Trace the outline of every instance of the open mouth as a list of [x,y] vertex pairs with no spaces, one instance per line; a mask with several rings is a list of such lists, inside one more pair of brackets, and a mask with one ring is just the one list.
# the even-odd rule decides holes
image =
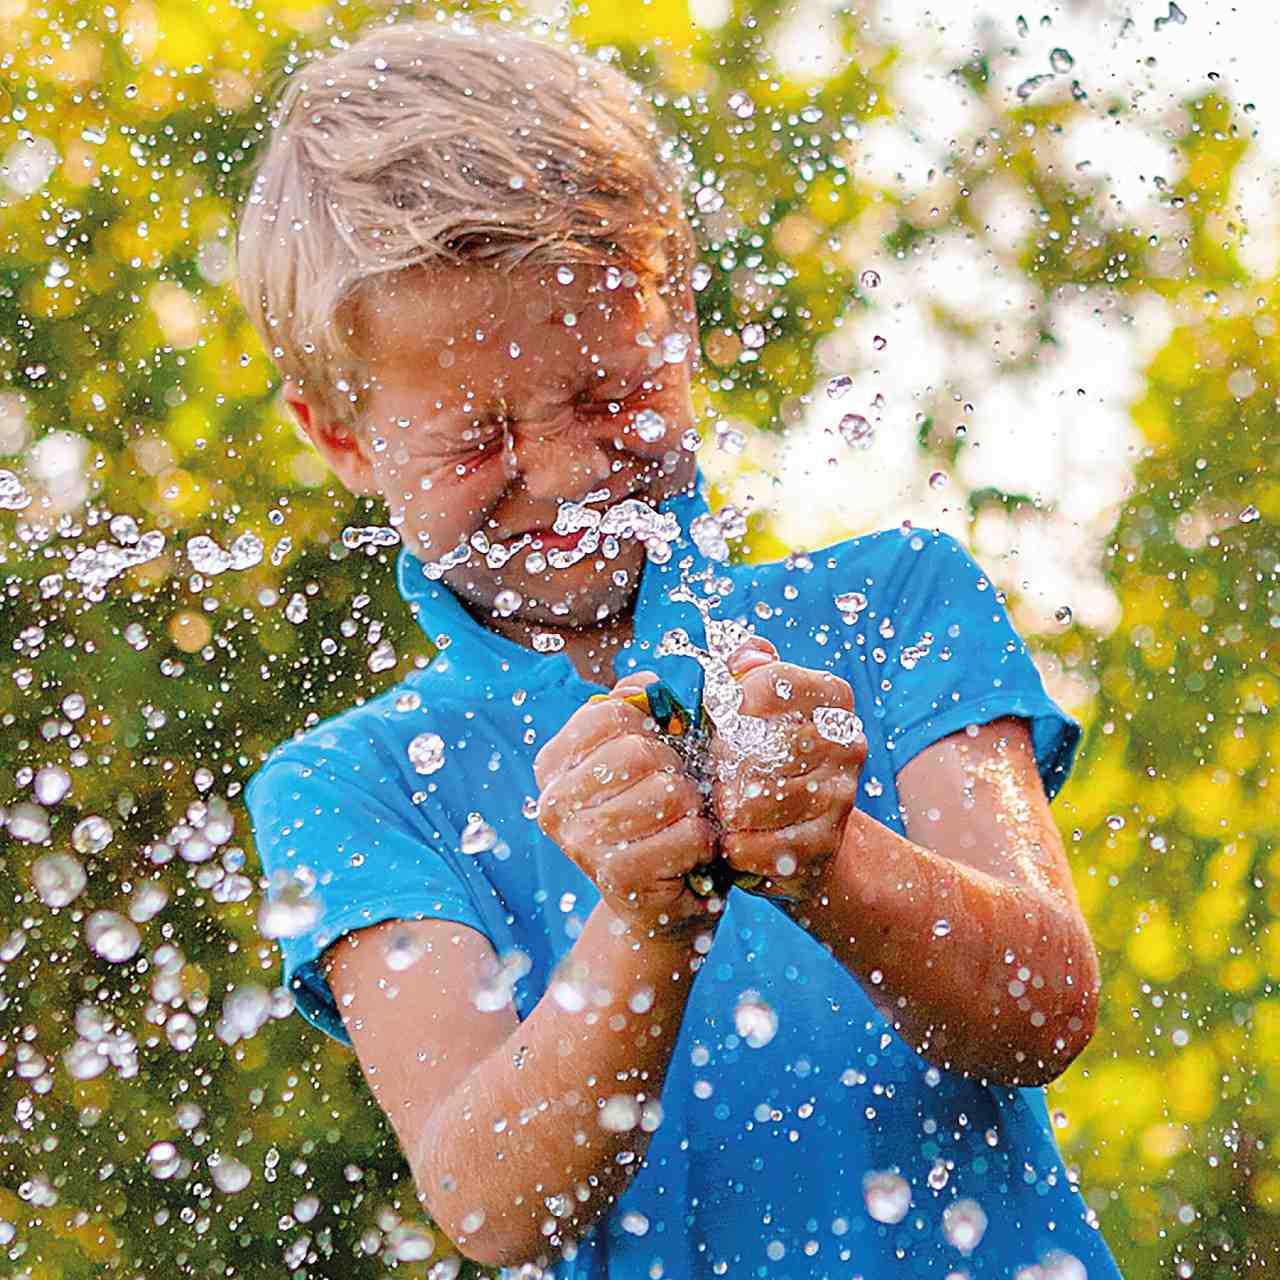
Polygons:
[[528,536],[532,538],[531,548],[538,550],[571,550],[575,548],[588,530],[584,528],[565,534],[560,534],[548,529],[527,531]]

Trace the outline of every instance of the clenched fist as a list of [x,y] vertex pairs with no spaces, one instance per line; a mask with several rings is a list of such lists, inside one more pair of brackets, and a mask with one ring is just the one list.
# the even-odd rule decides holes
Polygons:
[[740,715],[764,719],[773,748],[767,764],[740,755],[717,734],[711,741],[713,769],[712,814],[720,828],[720,853],[735,872],[764,876],[754,893],[802,902],[810,897],[825,866],[838,849],[855,799],[859,775],[866,755],[866,738],[853,731],[853,694],[847,682],[828,672],[816,671],[780,661],[776,649],[764,639],[755,636],[736,652],[729,665],[744,691]]
[[712,904],[692,893],[684,877],[692,868],[711,862],[716,852],[715,828],[704,813],[704,798],[675,751],[659,738],[656,724],[645,711],[622,700],[657,679],[652,673],[631,673],[615,685],[609,696],[583,704],[538,754],[533,765],[539,789],[539,826],[589,876],[613,911],[647,935],[676,936],[714,925]]

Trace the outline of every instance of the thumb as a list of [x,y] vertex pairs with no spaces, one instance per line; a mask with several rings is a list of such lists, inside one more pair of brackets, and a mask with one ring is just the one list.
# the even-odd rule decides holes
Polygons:
[[765,638],[758,636],[751,636],[741,644],[728,661],[730,672],[736,677],[740,677],[750,671],[778,660],[779,654],[774,645]]

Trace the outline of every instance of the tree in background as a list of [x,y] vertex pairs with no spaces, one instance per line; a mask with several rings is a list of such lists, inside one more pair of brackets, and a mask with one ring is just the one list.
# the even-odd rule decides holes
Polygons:
[[[122,8],[0,0],[0,482],[5,570],[1,888],[9,908],[0,928],[0,1249],[16,1276],[300,1274],[351,1277],[472,1271],[422,1217],[407,1170],[351,1056],[292,1017],[239,793],[267,750],[284,737],[396,682],[433,652],[395,593],[381,509],[342,493],[284,411],[273,366],[240,313],[232,285],[234,220],[267,120],[270,90],[315,51],[409,5],[246,6],[143,0]],[[760,448],[811,427],[833,375],[866,387],[877,355],[844,340],[862,318],[888,313],[876,262],[927,265],[948,236],[1017,279],[1024,341],[1002,346],[980,320],[921,295],[950,361],[984,352],[984,372],[917,368],[914,418],[893,426],[866,409],[868,433],[910,435],[920,477],[940,477],[961,536],[1001,538],[1009,552],[985,557],[1052,686],[1089,728],[1078,768],[1057,806],[1105,971],[1102,1022],[1092,1046],[1050,1092],[1062,1146],[1128,1274],[1255,1278],[1280,1256],[1280,1129],[1272,1099],[1280,1054],[1280,898],[1275,890],[1278,561],[1276,285],[1246,268],[1231,180],[1257,143],[1242,105],[1209,81],[1162,112],[1170,169],[1141,219],[1115,206],[1108,179],[1062,161],[1062,143],[1081,120],[1139,132],[1153,123],[1139,96],[1092,91],[1067,48],[1007,84],[1027,23],[1003,20],[943,75],[976,113],[958,126],[922,197],[863,174],[859,148],[899,112],[901,73],[926,57],[859,16],[821,10],[822,65],[781,71],[779,52],[804,14],[743,0],[697,25],[682,0],[656,0],[635,10],[601,3],[575,12],[568,26],[646,85],[696,177],[686,196],[710,274],[698,297],[705,358],[703,464],[723,501]],[[1142,441],[1079,571],[1103,583],[1115,606],[1102,621],[1063,601],[1046,615],[1015,553],[1073,513],[1018,487],[965,482],[982,429],[971,402],[1055,357],[1064,305],[1084,296],[1116,330],[1158,301],[1172,326],[1145,364],[1130,415]],[[751,520],[747,555],[780,555],[787,514],[765,496]],[[856,422],[830,436],[836,467],[870,466]],[[1021,215],[1013,235],[990,214],[997,196]],[[813,545],[866,530],[844,521]],[[456,8],[496,18],[496,4]]]

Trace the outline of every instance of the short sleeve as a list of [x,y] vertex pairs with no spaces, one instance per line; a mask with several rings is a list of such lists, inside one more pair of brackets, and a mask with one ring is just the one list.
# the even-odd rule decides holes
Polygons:
[[1051,800],[1066,781],[1079,744],[1082,728],[1047,695],[1039,673],[1008,616],[998,591],[959,541],[939,531],[917,531],[904,538],[882,601],[881,618],[871,622],[883,657],[880,668],[885,730],[896,772],[929,745],[968,726],[1008,716],[1027,719],[1045,793]]
[[385,920],[435,918],[454,921],[489,936],[465,868],[457,864],[458,837],[427,804],[414,804],[397,763],[367,743],[354,750],[339,745],[337,735],[327,733],[313,743],[295,742],[276,749],[250,781],[246,797],[276,933],[282,953],[283,981],[306,1020],[343,1044],[352,1044],[318,962],[323,952],[344,934]]

